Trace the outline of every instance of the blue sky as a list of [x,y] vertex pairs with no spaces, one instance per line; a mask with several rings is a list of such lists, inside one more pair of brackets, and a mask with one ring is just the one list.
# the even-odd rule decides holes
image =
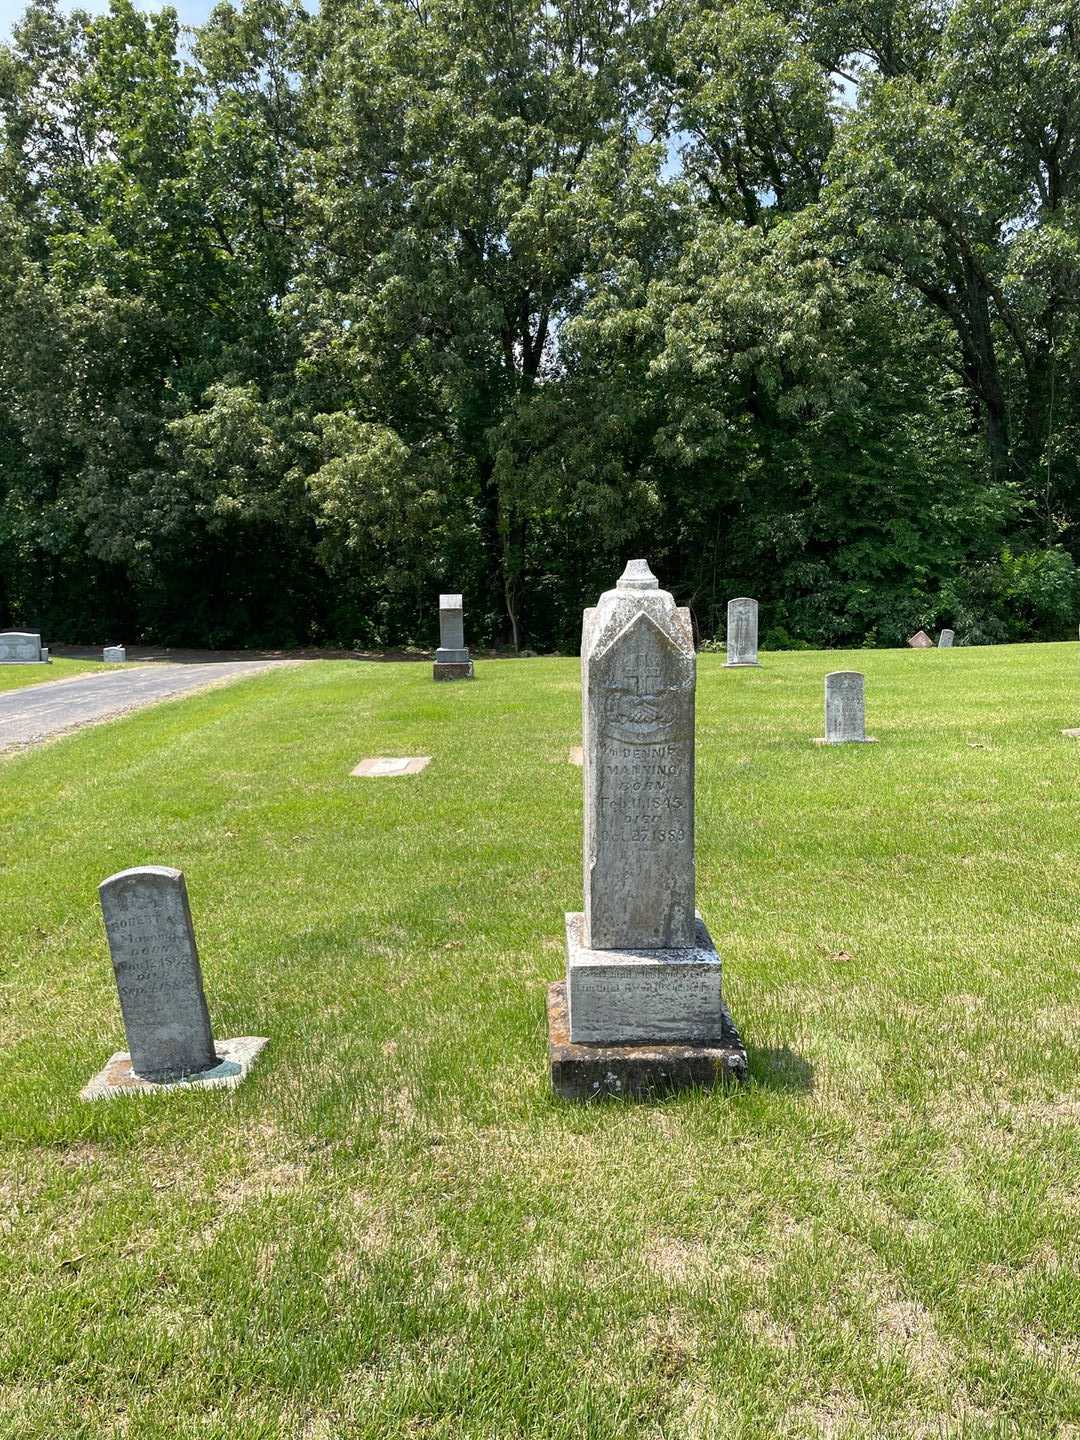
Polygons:
[[[205,19],[212,7],[213,0],[171,0],[183,24],[196,24]],[[13,26],[25,8],[25,0],[0,0],[0,41],[8,39]],[[107,0],[82,0],[78,6],[66,2],[64,9],[82,8],[92,13],[101,13],[107,9]],[[149,10],[162,8],[161,4],[147,3],[143,0],[139,0],[139,9]]]

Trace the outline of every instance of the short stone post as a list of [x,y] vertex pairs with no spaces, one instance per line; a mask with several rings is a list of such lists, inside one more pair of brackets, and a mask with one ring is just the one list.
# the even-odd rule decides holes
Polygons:
[[436,681],[445,681],[474,678],[473,662],[464,641],[463,612],[463,600],[461,594],[443,594],[439,596],[440,645],[435,654],[433,677]]
[[570,1099],[605,1093],[637,1094],[686,1083],[711,1084],[724,1076],[745,1074],[745,1053],[721,997],[721,962],[695,904],[694,833],[694,713],[696,662],[690,618],[659,585],[644,559],[629,562],[616,587],[583,615],[582,664],[585,910],[566,915],[567,981],[549,989],[549,1053],[554,1089]]
[[938,644],[938,648],[952,648],[954,644],[954,630],[950,629],[943,629],[940,634]]
[[873,737],[865,735],[864,676],[859,672],[832,672],[825,677],[825,736],[815,742],[819,744],[876,743]]
[[725,667],[758,666],[758,601],[748,597],[738,597],[728,601],[727,614],[726,647],[727,656]]
[[184,875],[172,867],[144,866],[117,873],[100,884],[99,893],[129,1051],[113,1055],[103,1071],[84,1089],[83,1098],[92,1099],[177,1083],[238,1084],[266,1040],[260,1036],[215,1043],[206,1001]]

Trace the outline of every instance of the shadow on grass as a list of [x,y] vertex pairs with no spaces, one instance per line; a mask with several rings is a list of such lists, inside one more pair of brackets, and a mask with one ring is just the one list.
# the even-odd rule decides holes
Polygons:
[[787,1047],[770,1048],[760,1047],[747,1047],[748,1077],[752,1082],[765,1088],[783,1091],[809,1091],[813,1089],[814,1075],[812,1066],[803,1058]]

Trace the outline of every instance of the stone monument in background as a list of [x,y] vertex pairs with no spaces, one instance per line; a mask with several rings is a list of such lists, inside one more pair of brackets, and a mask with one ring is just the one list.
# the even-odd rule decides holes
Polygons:
[[873,737],[866,737],[865,730],[864,677],[861,672],[832,672],[825,676],[825,736],[815,742],[819,744],[876,743]]
[[238,1085],[266,1041],[261,1037],[244,1037],[215,1044],[206,1001],[184,875],[172,867],[146,866],[118,872],[98,887],[129,1051],[115,1054],[83,1092],[83,1099],[96,1099],[179,1084]]
[[950,629],[943,629],[939,635],[938,648],[952,648],[954,644],[954,630]]
[[439,598],[440,645],[435,654],[433,676],[436,681],[448,681],[474,678],[473,662],[464,641],[463,612],[463,600],[461,594],[442,594]]
[[925,631],[921,629],[907,639],[907,645],[911,648],[933,648],[933,642],[931,638]]
[[738,597],[727,602],[726,659],[725,667],[758,666],[758,601],[748,597]]
[[566,915],[567,979],[549,987],[549,1053],[554,1089],[575,1100],[603,1094],[637,1094],[745,1075],[746,1054],[722,999],[721,962],[695,904],[694,815],[694,718],[696,661],[689,613],[663,591],[644,560],[630,561],[615,587],[584,613],[582,649],[584,836],[584,911]]
[[126,663],[126,648],[122,646],[106,646],[103,650],[103,661],[106,663]]
[[49,651],[42,647],[40,633],[19,631],[0,632],[0,664],[26,664],[49,663]]

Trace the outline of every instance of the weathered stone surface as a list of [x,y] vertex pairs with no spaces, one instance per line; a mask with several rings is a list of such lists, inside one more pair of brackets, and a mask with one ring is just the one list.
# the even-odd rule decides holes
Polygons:
[[431,756],[417,756],[413,757],[369,757],[360,762],[350,773],[354,776],[373,778],[383,778],[404,775],[418,774],[426,768],[431,760]]
[[912,648],[933,648],[933,642],[930,636],[924,630],[919,630],[912,636],[908,638],[907,645]]
[[645,561],[631,561],[615,589],[605,592],[597,606],[585,611],[582,641],[585,945],[594,949],[684,947],[695,944],[694,801],[694,710],[695,656],[688,610],[676,608],[670,593],[660,590]]
[[[465,650],[463,619],[463,597],[459,594],[442,594],[439,598],[440,640],[440,650]],[[461,658],[467,658],[468,654],[467,649]],[[457,658],[453,655],[445,657],[450,660]]]
[[35,632],[6,631],[0,633],[0,663],[42,663],[48,660],[47,650],[43,655],[40,633]]
[[579,767],[583,766],[583,750],[581,746],[573,746],[568,753],[568,762],[573,765]]
[[138,1095],[187,1088],[234,1088],[242,1082],[267,1042],[266,1037],[240,1037],[216,1042],[217,1064],[210,1069],[169,1082],[157,1082],[144,1079],[134,1073],[129,1052],[119,1052],[113,1055],[102,1069],[81,1092],[81,1098],[88,1101],[114,1098],[124,1095]]
[[584,916],[578,912],[566,915],[567,975],[567,1003],[570,1033],[575,1043],[604,1044],[632,1044],[640,1041],[713,1043],[722,1040],[723,1019],[721,962],[702,919],[698,914],[693,946],[683,948],[619,949],[588,948],[584,943]]
[[738,597],[728,602],[727,613],[726,646],[727,655],[725,667],[758,666],[758,601],[748,597]]
[[103,661],[107,663],[122,663],[126,662],[126,649],[122,646],[106,646],[103,651]]
[[817,743],[831,744],[852,743],[873,743],[872,738],[865,735],[864,678],[860,672],[832,672],[825,677],[825,737]]
[[711,1045],[647,1044],[599,1045],[574,1043],[570,1037],[565,983],[559,982],[548,986],[548,1031],[549,1063],[553,1089],[560,1097],[573,1101],[586,1101],[608,1097],[647,1098],[689,1087],[711,1087],[726,1082],[736,1082],[746,1079],[747,1061],[745,1049],[728,1011],[722,1007],[720,1039]]
[[170,867],[146,866],[119,872],[100,884],[99,892],[134,1075],[152,1081],[170,1081],[211,1069],[218,1064],[205,996],[185,882],[181,871]]
[[470,680],[475,678],[474,667],[472,660],[461,662],[445,662],[436,660],[433,665],[433,679],[438,681]]
[[954,644],[954,631],[951,629],[944,629],[940,634],[938,644],[938,648],[951,648]]
[[734,1031],[722,1001],[721,962],[694,904],[694,698],[696,666],[689,612],[676,607],[643,560],[634,560],[594,608],[584,611],[582,666],[585,911],[566,915],[567,982],[550,991],[550,1056],[553,1087],[570,1099],[604,1093],[642,1094],[683,1083],[712,1084],[725,1066],[745,1066],[745,1054],[724,1048]]

